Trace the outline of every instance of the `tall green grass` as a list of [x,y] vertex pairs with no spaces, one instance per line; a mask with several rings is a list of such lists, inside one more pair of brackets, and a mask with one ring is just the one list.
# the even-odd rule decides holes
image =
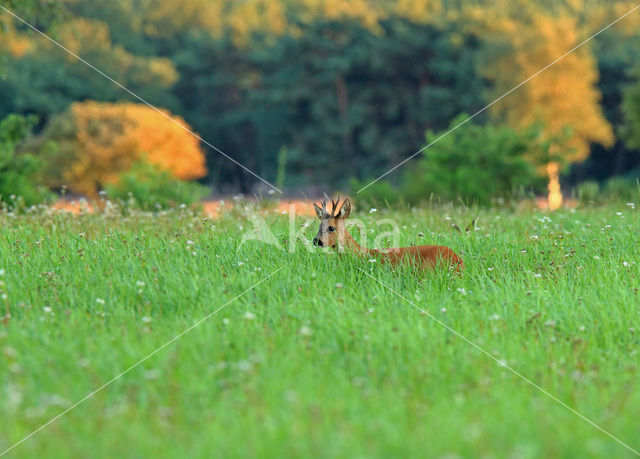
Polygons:
[[[300,242],[290,252],[288,215],[265,213],[263,217],[284,249],[250,240],[241,245],[242,235],[253,228],[251,221],[233,212],[211,221],[184,208],[155,214],[108,212],[75,216],[39,209],[22,215],[0,212],[0,315],[0,452],[7,448],[274,271],[278,272],[9,452],[7,457],[285,456],[579,457],[632,456],[630,451],[486,356],[362,272],[361,268],[509,365],[636,450],[640,449],[640,278],[640,220],[637,210],[623,204],[549,214],[529,209],[482,210],[474,231],[459,233],[450,224],[462,227],[476,215],[473,210],[444,207],[355,213],[371,231],[368,239],[389,227],[374,223],[385,217],[399,222],[401,244],[446,244],[462,255],[467,269],[462,277],[441,272],[419,274],[349,256],[307,251]],[[309,219],[308,239],[316,233],[316,222]],[[308,220],[296,218],[295,229]]]

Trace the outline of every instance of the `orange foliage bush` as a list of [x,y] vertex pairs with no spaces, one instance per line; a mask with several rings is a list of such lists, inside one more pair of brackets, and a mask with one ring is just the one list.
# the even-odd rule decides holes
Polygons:
[[129,169],[133,163],[145,159],[149,162],[169,171],[174,177],[185,180],[198,178],[206,175],[205,158],[198,140],[183,128],[163,115],[169,116],[186,128],[191,128],[181,117],[171,115],[168,111],[159,112],[145,105],[130,103],[104,103],[90,101],[74,104],[70,108],[75,129],[74,150],[75,159],[65,173],[65,178],[72,191],[93,195],[106,184],[116,183],[120,173]]

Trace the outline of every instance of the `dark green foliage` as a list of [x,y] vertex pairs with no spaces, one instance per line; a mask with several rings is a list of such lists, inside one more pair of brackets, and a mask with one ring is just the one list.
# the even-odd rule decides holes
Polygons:
[[599,76],[598,87],[602,95],[601,104],[604,116],[612,125],[618,137],[612,146],[608,147],[593,143],[590,156],[583,163],[572,164],[566,182],[571,185],[587,179],[603,181],[612,176],[626,174],[640,167],[640,151],[628,141],[628,137],[625,133],[625,118],[629,118],[628,110],[633,90],[625,93],[625,88],[634,87],[640,88],[638,81],[640,74],[640,68],[634,72],[633,65],[640,60],[639,34],[632,38],[627,37],[622,33],[613,28],[599,36],[593,43],[593,51],[597,61]]
[[449,128],[442,132],[427,134],[427,144],[440,139],[428,148],[405,169],[402,176],[402,185],[393,193],[391,186],[382,180],[363,191],[361,196],[373,201],[393,200],[394,195],[401,195],[409,202],[421,202],[435,197],[444,201],[454,201],[461,200],[466,203],[486,205],[496,198],[508,198],[519,195],[535,186],[537,181],[534,164],[545,146],[540,143],[537,129],[533,128],[519,132],[507,127],[496,127],[492,125],[479,125],[469,122],[454,130],[449,134],[440,138],[445,132],[458,125],[466,119],[466,115],[462,115],[453,120]]
[[425,129],[443,129],[454,115],[478,109],[483,103],[482,94],[485,86],[475,67],[475,52],[479,42],[472,36],[463,37],[460,43],[453,43],[451,34],[446,31],[404,20],[389,20],[382,23],[382,32],[376,34],[356,23],[345,21],[318,22],[304,26],[304,33],[301,37],[284,36],[271,47],[254,54],[263,76],[254,94],[255,104],[270,108],[271,116],[279,119],[274,126],[277,138],[288,147],[290,173],[299,177],[300,184],[310,181],[337,186],[345,185],[349,177],[363,178],[383,170],[417,150],[421,145]]
[[[0,115],[14,112],[36,114],[44,123],[54,115],[67,109],[72,102],[90,99],[107,102],[135,100],[120,88],[85,65],[75,60],[70,60],[65,52],[56,47],[49,50],[30,53],[19,59],[10,57],[7,61],[6,79],[0,79]],[[83,53],[83,57],[140,96],[162,107],[172,109],[177,105],[167,90],[167,84],[147,72],[143,64],[145,60],[133,60],[131,68],[125,69],[119,60],[121,55],[106,49]]]
[[625,94],[624,106],[624,110],[626,118],[626,123],[623,132],[629,146],[640,151],[640,66],[637,66],[634,72],[636,80],[633,84],[629,86]]
[[[442,131],[458,113],[473,113],[486,105],[489,83],[483,78],[493,47],[500,45],[488,41],[482,31],[478,37],[447,21],[426,25],[399,18],[384,20],[375,32],[352,19],[330,20],[319,18],[310,22],[288,18],[291,25],[283,36],[253,37],[247,47],[238,47],[224,30],[216,38],[201,26],[157,28],[152,13],[158,6],[152,3],[101,0],[89,2],[77,0],[65,2],[65,15],[55,0],[13,0],[3,3],[41,27],[58,23],[58,30],[67,30],[66,18],[81,19],[108,28],[111,43],[82,43],[81,56],[150,102],[184,117],[203,138],[272,183],[284,172],[278,169],[278,152],[287,150],[285,187],[292,188],[318,185],[324,188],[341,188],[353,177],[364,183],[366,178],[378,176],[422,147],[425,130]],[[131,97],[120,88],[59,50],[37,47],[20,58],[4,56],[6,78],[0,81],[0,118],[10,113],[37,114],[42,125],[74,101],[89,99],[113,102]],[[598,37],[592,45],[598,64],[603,111],[618,133],[625,122],[622,106],[623,87],[636,79],[628,70],[638,58],[637,38],[628,39],[612,28]],[[612,148],[593,145],[591,157],[582,164],[572,165],[568,185],[590,178],[602,181],[640,166],[640,157],[629,142],[617,141]],[[251,192],[256,179],[212,149],[208,149],[209,180],[223,191]],[[149,71],[148,59],[169,58],[180,79],[171,87],[170,79]],[[390,185],[399,186],[402,172],[389,175]],[[633,106],[633,91],[629,91],[627,106]],[[630,127],[627,138],[639,129]]]
[[37,176],[40,169],[40,163],[37,158],[27,153],[19,153],[18,148],[29,134],[30,130],[37,120],[33,117],[25,117],[18,115],[11,115],[0,121],[0,200],[12,207],[19,205],[32,205],[46,200],[49,194],[40,184]]
[[[186,38],[188,43],[172,56],[181,77],[173,93],[182,101],[186,118],[202,136],[253,170],[273,180],[277,174],[277,156],[281,148],[287,148],[287,186],[316,185],[341,187],[352,177],[365,177],[380,171],[419,148],[426,129],[443,129],[458,112],[476,110],[482,106],[485,83],[475,68],[477,41],[473,36],[464,37],[461,43],[454,43],[450,32],[397,19],[383,22],[383,32],[376,34],[354,21],[322,21],[299,25],[302,34],[281,36],[270,45],[241,51],[228,42],[213,40],[205,34],[192,33]],[[215,171],[214,182],[229,182],[247,191],[254,179],[214,151],[210,156],[210,170]]]
[[623,177],[612,177],[601,185],[595,181],[585,181],[580,183],[574,190],[574,194],[582,204],[597,204],[618,203],[622,204],[633,203],[628,205],[633,208],[640,200],[640,183],[637,178]]
[[585,203],[592,203],[596,202],[599,198],[600,194],[600,187],[597,181],[588,180],[580,183],[575,187],[574,191],[574,195],[580,202]]
[[[184,117],[202,137],[251,170],[268,179],[273,179],[276,174],[277,153],[280,147],[280,140],[272,138],[280,119],[276,113],[270,112],[254,103],[252,93],[259,81],[257,71],[246,50],[241,51],[226,40],[214,40],[207,34],[194,32],[185,37],[186,45],[175,51],[173,59],[181,76],[172,93],[181,101]],[[256,179],[212,149],[208,149],[207,161],[213,183],[232,187],[246,193],[250,192],[250,186]]]
[[[350,182],[350,189],[358,195],[358,199],[368,204],[374,205],[378,205],[401,202],[405,201],[403,196],[401,195],[402,191],[400,187],[394,187],[387,179],[381,179],[374,182],[375,177],[360,180],[353,178]],[[426,199],[431,198],[428,195]]]
[[54,24],[59,21],[63,13],[62,4],[61,0],[4,0],[2,3],[4,7],[10,10],[15,14],[32,23],[37,27],[41,29]]
[[57,191],[68,184],[66,177],[66,173],[74,162],[78,160],[78,154],[75,143],[76,128],[71,114],[68,109],[51,117],[40,134],[29,138],[25,143],[24,148],[34,153],[43,164],[41,176],[44,185],[50,189]]
[[640,185],[638,177],[640,176],[639,171],[635,171],[635,178],[627,177],[612,177],[605,183],[602,202],[631,202],[636,203],[640,202]]
[[157,210],[181,204],[190,205],[199,201],[209,192],[208,188],[197,183],[183,181],[172,177],[170,173],[148,163],[141,162],[134,165],[129,172],[121,174],[118,183],[114,185],[107,185],[106,190],[109,198],[117,201],[121,201],[128,206],[138,207],[147,210]]
[[[152,61],[158,56],[132,52],[120,44],[121,39],[129,43],[146,41],[140,33],[132,28],[140,18],[127,16],[122,9],[126,2],[106,1],[85,2],[79,1],[66,1],[63,10],[61,0],[20,0],[11,2],[8,7],[58,41],[65,41],[59,36],[63,31],[81,43],[80,48],[72,47],[73,51],[101,71],[133,92],[151,103],[175,112],[178,105],[170,92],[173,67],[167,63],[166,68],[157,68]],[[10,113],[35,114],[42,126],[54,115],[67,109],[71,102],[89,100],[112,102],[124,100],[135,100],[132,96],[85,64],[70,56],[67,52],[41,38],[16,20],[15,24],[17,28],[25,31],[25,36],[31,36],[39,45],[21,57],[4,56],[5,63],[0,81],[0,117]],[[116,25],[129,24],[129,28],[112,26]],[[76,19],[81,20],[82,26],[78,26]],[[99,35],[105,29],[105,37]]]
[[[14,14],[38,28],[39,30],[48,31],[58,23],[64,14],[60,0],[4,0],[1,5],[10,11]],[[6,29],[7,23],[3,20],[9,20],[10,14],[0,9],[0,83],[7,75],[7,70],[11,60],[2,45],[3,38],[2,36]],[[0,118],[7,115],[13,111],[5,109],[5,103],[0,103]],[[0,85],[0,101],[4,102],[7,96]]]

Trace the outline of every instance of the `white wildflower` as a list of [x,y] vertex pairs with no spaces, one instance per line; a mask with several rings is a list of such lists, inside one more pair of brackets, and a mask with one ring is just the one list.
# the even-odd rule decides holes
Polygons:
[[302,326],[299,330],[299,334],[302,336],[308,336],[312,335],[313,332],[312,331],[308,326]]
[[375,208],[371,208],[369,212],[371,214],[377,212],[377,209]]
[[151,369],[147,371],[146,371],[145,375],[146,379],[147,379],[151,380],[159,378],[160,372],[158,369]]
[[243,316],[244,319],[247,320],[253,320],[257,317],[256,316],[254,313],[247,311]]
[[101,299],[102,298],[97,298],[96,301],[96,303],[104,305],[105,304],[105,300]]

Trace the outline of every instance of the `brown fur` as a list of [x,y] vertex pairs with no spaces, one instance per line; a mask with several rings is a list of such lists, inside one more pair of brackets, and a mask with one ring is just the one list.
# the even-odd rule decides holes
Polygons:
[[326,195],[321,207],[313,203],[317,216],[321,221],[318,233],[314,239],[313,243],[324,247],[345,248],[359,254],[363,255],[396,265],[400,263],[413,263],[424,269],[432,269],[439,266],[453,267],[458,273],[464,269],[464,264],[458,255],[449,247],[432,245],[383,249],[371,249],[360,246],[347,231],[345,220],[350,215],[351,205],[347,198],[338,208],[339,200],[335,201],[331,200],[332,206],[331,213],[326,208],[329,199]]

